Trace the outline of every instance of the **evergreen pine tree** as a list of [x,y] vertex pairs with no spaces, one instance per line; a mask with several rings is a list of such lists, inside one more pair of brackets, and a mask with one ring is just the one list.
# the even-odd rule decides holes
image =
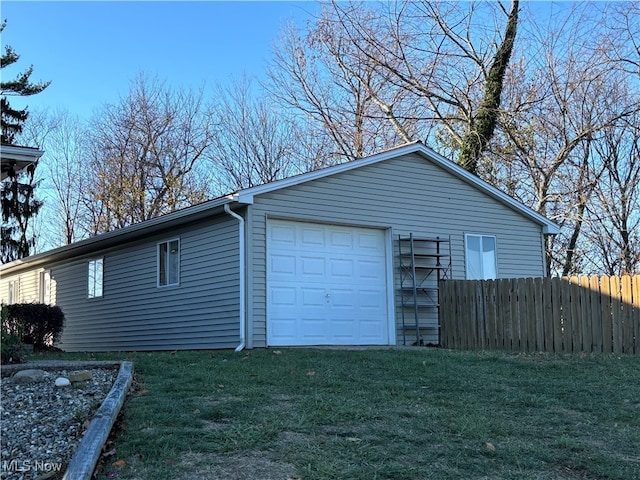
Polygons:
[[[1,115],[1,144],[13,144],[16,136],[22,131],[22,125],[26,120],[28,116],[27,109],[19,110],[12,109],[6,96],[28,96],[36,94],[44,90],[51,82],[45,82],[31,83],[29,79],[33,71],[33,66],[31,66],[12,80],[4,81],[0,81],[0,93],[2,97],[0,101]],[[4,68],[17,62],[20,57],[11,47],[7,45],[4,52],[0,57],[0,68]],[[6,19],[0,26],[0,35],[4,30],[6,24]]]
[[[4,263],[28,256],[35,242],[35,237],[29,238],[28,231],[29,222],[38,212],[43,203],[35,198],[34,192],[38,182],[34,182],[35,165],[31,165],[25,172],[19,174],[10,168],[7,179],[3,180],[0,195],[2,210],[1,242],[2,240],[1,261]],[[6,81],[0,81],[0,88],[1,144],[6,145],[14,145],[15,138],[22,132],[22,127],[28,116],[27,109],[18,110],[11,108],[7,95],[27,96],[39,93],[47,87],[50,82],[30,83],[29,78],[33,70],[32,65],[12,80]],[[18,62],[19,56],[10,46],[5,46],[5,51],[0,57],[0,69]],[[5,29],[6,20],[0,26],[0,33]]]

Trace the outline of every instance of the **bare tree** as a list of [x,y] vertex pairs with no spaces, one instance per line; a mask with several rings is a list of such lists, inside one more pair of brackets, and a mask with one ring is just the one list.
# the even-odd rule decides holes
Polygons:
[[304,38],[292,25],[285,31],[276,50],[274,63],[269,70],[270,83],[269,88],[271,94],[311,129],[305,136],[325,137],[322,143],[328,149],[320,153],[323,159],[318,162],[319,166],[362,157],[386,146],[386,137],[379,121],[371,121],[375,106],[371,90],[377,90],[380,80],[369,67],[354,56],[348,45],[335,30],[337,26],[325,17],[319,20],[317,26]]
[[640,270],[640,116],[638,115],[619,128],[609,129],[596,147],[598,155],[602,158],[605,166],[605,172],[595,191],[597,201],[590,204],[588,208],[588,222],[586,236],[592,247],[587,258],[592,269],[612,275],[637,275]]
[[38,250],[68,244],[80,239],[84,236],[79,224],[83,214],[83,204],[82,193],[86,179],[85,167],[87,162],[87,152],[88,148],[86,126],[79,118],[64,110],[37,110],[32,112],[20,138],[34,145],[38,145],[45,153],[39,162],[40,166],[37,172],[43,194],[44,202],[42,213],[48,220],[39,223]]
[[292,175],[301,171],[296,161],[300,150],[296,149],[296,142],[293,123],[286,120],[265,97],[258,97],[250,80],[245,78],[229,87],[217,87],[215,96],[218,100],[212,111],[218,123],[213,140],[210,154],[211,164],[216,172],[219,185],[219,194],[266,183]]
[[[338,25],[340,29],[335,29],[350,46],[351,58],[384,81],[378,81],[374,89],[367,79],[359,78],[373,102],[379,109],[377,117],[386,119],[387,125],[405,142],[418,138],[443,139],[442,135],[433,135],[434,127],[446,132],[444,144],[459,154],[459,162],[470,171],[475,172],[478,159],[492,137],[499,111],[502,83],[510,59],[517,28],[519,3],[514,1],[508,13],[502,4],[464,4],[433,2],[398,2],[372,9],[332,2],[332,9],[322,21]],[[496,29],[491,33],[483,30],[484,38],[478,36],[478,22],[492,18]],[[506,19],[505,33],[501,39],[498,34],[500,19],[503,14]],[[332,53],[336,59],[345,58],[344,50],[333,49]]]
[[89,130],[90,148],[88,165],[89,179],[83,194],[88,214],[85,225],[89,234],[96,234],[153,218],[202,201],[208,197],[208,185],[204,171],[196,174],[212,143],[214,132],[214,118],[204,103],[203,91],[173,90],[161,82],[140,76],[133,83],[128,96],[121,99],[118,105],[106,105],[94,120]]
[[501,132],[507,138],[502,145],[494,144],[492,157],[481,169],[481,175],[495,185],[501,186],[537,211],[555,220],[562,228],[562,235],[547,238],[549,272],[557,272],[565,275],[582,271],[587,248],[581,241],[586,211],[605,168],[605,162],[597,150],[609,130],[617,128],[640,109],[639,99],[628,90],[630,76],[607,58],[611,43],[621,41],[617,32],[598,27],[608,13],[583,6],[576,6],[563,12],[557,12],[551,24],[530,24],[528,50],[538,53],[511,70],[505,97],[506,104],[501,117]]

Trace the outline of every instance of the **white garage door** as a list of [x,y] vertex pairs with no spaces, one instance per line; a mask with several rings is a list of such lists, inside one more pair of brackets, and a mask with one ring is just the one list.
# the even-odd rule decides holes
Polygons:
[[381,230],[276,220],[270,220],[268,224],[267,255],[267,342],[271,346],[318,345],[369,345],[389,343],[385,246],[385,233]]

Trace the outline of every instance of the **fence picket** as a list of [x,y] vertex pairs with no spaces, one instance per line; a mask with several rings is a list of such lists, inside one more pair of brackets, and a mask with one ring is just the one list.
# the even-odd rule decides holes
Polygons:
[[564,333],[561,308],[562,304],[562,284],[560,278],[551,278],[550,281],[553,303],[553,325],[554,335],[553,344],[555,352],[562,352],[564,348]]
[[634,354],[640,354],[640,277],[637,276],[632,278],[632,309],[634,345]]
[[542,290],[542,283],[540,278],[533,278],[528,280],[530,280],[532,295],[532,304],[530,308],[533,313],[530,317],[532,324],[532,331],[534,336],[533,351],[544,351],[544,316]]
[[613,353],[613,336],[611,304],[611,293],[610,277],[601,276],[600,279],[600,287],[601,311],[603,343],[603,353]]
[[551,279],[536,279],[541,283],[543,311],[544,318],[543,327],[543,340],[540,347],[540,350],[545,351],[554,351],[554,337],[553,304],[554,299],[553,299],[551,287],[552,284]]
[[495,304],[497,300],[496,295],[496,285],[494,280],[487,280],[485,284],[486,290],[486,298],[487,306],[486,310],[487,314],[488,338],[487,345],[487,349],[496,349],[497,345],[497,337],[495,311]]
[[580,351],[585,352],[591,352],[593,348],[592,335],[589,318],[591,298],[589,287],[589,277],[583,277],[585,276],[579,278],[579,299],[580,303],[579,308],[579,329],[581,333],[581,344]]
[[621,314],[622,324],[622,348],[624,353],[632,353],[634,349],[632,344],[634,343],[632,321],[632,293],[631,276],[621,276],[621,298],[622,304],[621,306],[622,310]]
[[602,333],[601,301],[600,286],[599,278],[595,276],[589,278],[590,305],[589,320],[591,332],[592,344],[592,351],[599,353],[603,352]]
[[619,277],[610,277],[611,292],[610,290],[611,298],[612,328],[613,344],[613,352],[617,354],[622,354],[622,323],[620,291],[620,281]]

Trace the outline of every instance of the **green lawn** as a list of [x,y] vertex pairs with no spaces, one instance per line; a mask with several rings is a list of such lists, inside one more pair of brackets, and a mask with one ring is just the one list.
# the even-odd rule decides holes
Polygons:
[[[100,478],[141,479],[395,479],[640,479],[640,356],[570,356],[456,352],[418,348],[414,349],[340,350],[322,349],[261,349],[237,353],[224,351],[94,355],[90,358],[126,358],[135,361],[137,391],[128,399],[119,429],[111,438],[117,454],[106,463]],[[123,467],[112,466],[117,459],[125,462]]]

